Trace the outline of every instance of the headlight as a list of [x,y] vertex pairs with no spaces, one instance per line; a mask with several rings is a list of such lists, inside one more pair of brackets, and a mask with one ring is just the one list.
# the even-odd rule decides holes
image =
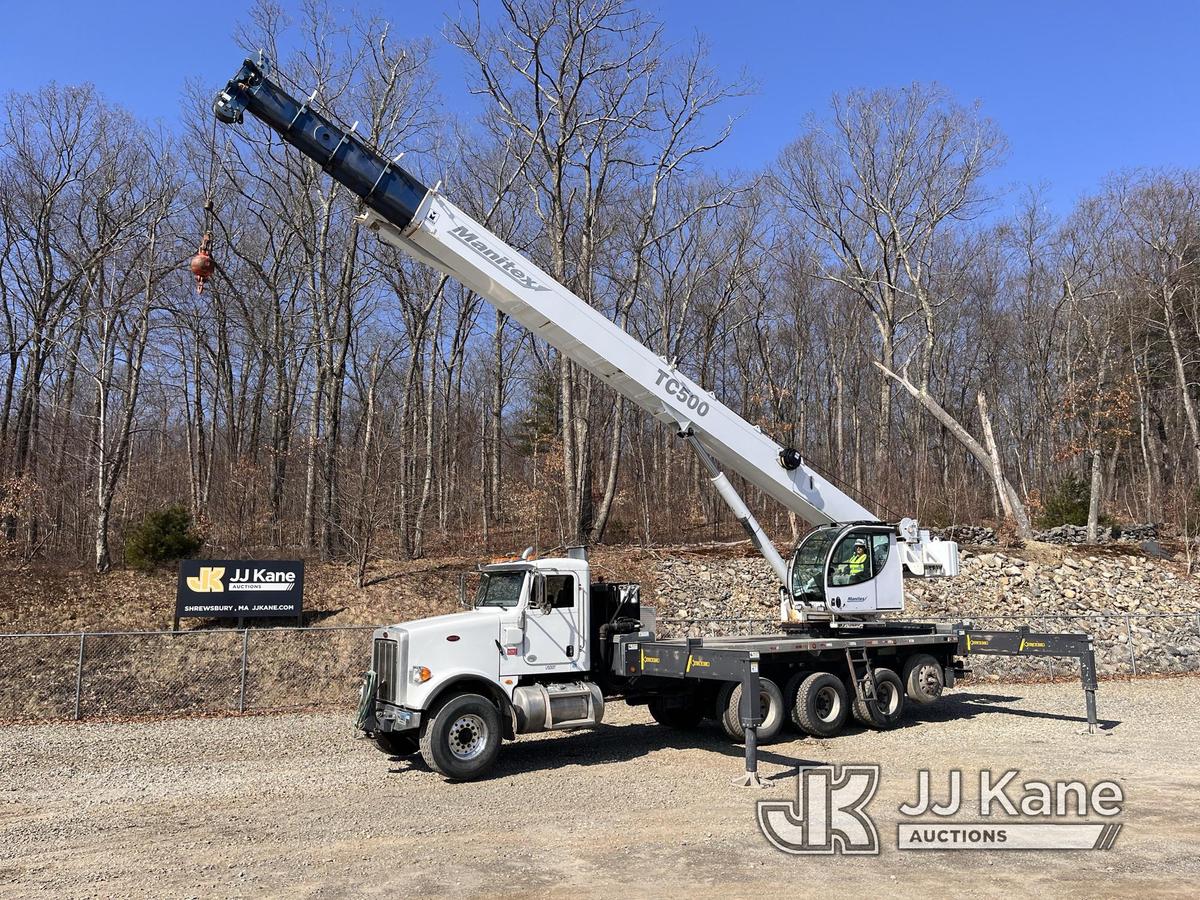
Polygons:
[[431,677],[431,672],[429,668],[422,666],[413,666],[410,671],[410,680],[415,684],[421,684],[428,681]]

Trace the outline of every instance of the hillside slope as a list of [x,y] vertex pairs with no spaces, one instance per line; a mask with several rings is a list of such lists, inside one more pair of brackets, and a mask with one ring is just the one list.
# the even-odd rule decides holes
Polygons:
[[[1187,575],[1181,563],[1142,556],[1134,546],[1083,548],[1032,543],[1021,550],[964,550],[958,579],[908,580],[906,618],[975,619],[980,625],[1007,628],[1025,624],[1049,630],[1085,631],[1096,636],[1103,672],[1131,672],[1139,658],[1143,670],[1178,671],[1200,669],[1200,579]],[[635,548],[606,548],[591,554],[594,577],[642,583],[645,602],[657,608],[663,634],[713,634],[771,629],[778,616],[777,592],[769,568],[743,545],[651,551]],[[169,629],[174,609],[175,575],[170,572],[147,574],[122,571],[103,576],[76,571],[61,572],[45,564],[29,567],[7,565],[0,573],[8,587],[0,601],[0,632],[122,631]],[[455,610],[461,589],[474,593],[476,559],[462,556],[381,564],[363,590],[355,587],[352,567],[311,561],[306,567],[306,624],[329,626],[378,625]],[[221,627],[216,620],[186,620],[184,629]]]

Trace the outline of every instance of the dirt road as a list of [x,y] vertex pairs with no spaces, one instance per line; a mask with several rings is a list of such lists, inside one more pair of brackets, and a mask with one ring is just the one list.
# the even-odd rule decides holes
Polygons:
[[[831,891],[895,895],[1194,896],[1199,873],[1200,723],[1196,715],[1200,678],[1102,684],[1103,734],[1084,735],[1078,684],[964,686],[905,726],[887,733],[853,731],[831,741],[791,740],[764,747],[762,768],[771,786],[757,793],[731,784],[741,768],[741,748],[728,745],[711,726],[687,735],[655,725],[642,710],[614,703],[603,730],[525,738],[505,746],[495,778],[475,784],[447,784],[416,760],[389,758],[352,736],[346,716],[325,714],[69,726],[19,726],[0,729],[0,893],[7,897],[68,896],[172,897],[257,896],[323,897],[461,895],[675,896],[718,893],[735,896],[803,895]],[[951,767],[973,772],[1019,768],[1023,778],[1117,779],[1126,792],[1124,827],[1113,850],[1080,852],[917,852],[896,850],[897,806],[916,795],[916,770],[932,767],[935,786]],[[871,858],[787,856],[769,846],[756,826],[755,800],[795,798],[797,763],[881,763],[882,785],[869,808],[882,836],[882,854]]]

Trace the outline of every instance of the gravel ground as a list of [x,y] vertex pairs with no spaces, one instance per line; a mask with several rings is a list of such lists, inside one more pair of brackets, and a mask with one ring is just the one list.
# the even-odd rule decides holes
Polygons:
[[[1200,832],[1194,807],[1200,795],[1200,731],[1195,700],[1200,678],[1103,683],[1099,699],[1105,729],[1097,737],[1084,734],[1078,684],[965,684],[904,727],[885,733],[851,731],[833,740],[789,740],[764,747],[762,768],[770,787],[758,792],[733,786],[742,754],[708,726],[686,735],[655,725],[643,710],[612,704],[609,723],[598,731],[526,737],[505,746],[494,778],[473,784],[449,784],[412,759],[389,759],[368,742],[353,739],[346,715],[320,714],[0,728],[0,893],[7,897],[78,896],[128,897],[522,895],[639,896],[693,893],[764,896],[853,888],[860,894],[1108,896],[1134,894],[1192,896],[1200,868]],[[936,785],[945,783],[945,771],[1020,768],[1028,778],[1118,779],[1125,787],[1124,830],[1110,852],[903,852],[895,849],[897,806],[915,795],[915,771],[932,766]],[[879,858],[788,857],[769,847],[755,826],[754,800],[794,798],[797,763],[880,762],[882,788],[870,805],[884,844]]]

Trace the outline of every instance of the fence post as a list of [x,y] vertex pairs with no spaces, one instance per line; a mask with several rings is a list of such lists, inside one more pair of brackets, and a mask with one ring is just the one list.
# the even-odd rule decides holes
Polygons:
[[85,633],[81,631],[80,636],[77,666],[76,688],[74,706],[74,721],[80,721],[81,703],[82,670],[84,661],[85,639]]
[[240,683],[239,706],[239,712],[244,712],[245,708],[247,669],[248,641],[249,628],[243,629],[243,636],[241,656],[241,670]]
[[1125,620],[1129,650],[1131,669],[1131,677],[1137,676],[1136,653],[1132,629],[1131,618],[1130,614],[1126,613]]

